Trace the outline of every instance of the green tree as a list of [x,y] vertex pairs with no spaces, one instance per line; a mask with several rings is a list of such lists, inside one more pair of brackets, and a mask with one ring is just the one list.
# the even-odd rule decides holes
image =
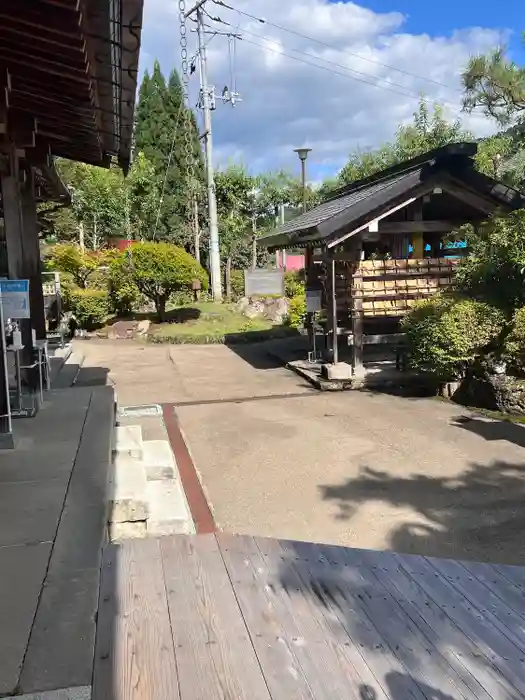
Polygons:
[[49,259],[50,266],[55,270],[67,273],[78,287],[84,289],[88,286],[88,280],[99,267],[102,263],[101,255],[90,251],[88,252],[80,250],[79,245],[63,243],[55,245],[52,250]]
[[143,152],[138,152],[135,157],[128,176],[125,181],[126,226],[132,239],[141,241],[153,239],[160,201],[160,194],[154,168],[151,162],[147,160]]
[[130,249],[122,253],[112,265],[112,275],[119,273],[121,277],[133,283],[143,295],[153,302],[160,322],[164,321],[166,317],[166,305],[171,294],[178,291],[191,289],[193,280],[199,280],[205,290],[209,284],[207,274],[194,258],[182,248],[166,242],[149,242],[133,244]]
[[195,235],[193,205],[195,198],[200,209],[202,202],[202,186],[204,175],[204,167],[196,123],[193,113],[184,106],[182,87],[177,72],[173,70],[167,82],[156,60],[152,75],[145,73],[140,89],[136,113],[135,146],[153,166],[157,188],[160,193],[160,214],[154,231],[156,239],[172,241],[189,249],[195,247]]
[[348,162],[339,173],[337,185],[341,186],[369,176],[405,160],[411,159],[430,150],[455,142],[473,140],[472,134],[463,128],[459,119],[451,123],[444,118],[442,106],[435,104],[431,113],[425,99],[421,98],[418,109],[413,116],[413,123],[399,127],[393,142],[383,144],[379,149],[352,154]]
[[478,107],[482,108],[486,115],[493,117],[502,125],[522,123],[525,117],[525,67],[518,65],[507,59],[504,48],[498,48],[488,55],[479,55],[472,58],[462,76],[465,89],[464,108],[469,112]]

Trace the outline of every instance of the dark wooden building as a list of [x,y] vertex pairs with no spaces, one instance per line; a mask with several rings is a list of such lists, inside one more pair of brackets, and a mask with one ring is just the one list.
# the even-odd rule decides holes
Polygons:
[[[3,0],[0,4],[0,277],[30,280],[31,319],[22,323],[24,364],[31,364],[33,352],[31,328],[39,339],[45,338],[45,319],[40,264],[37,201],[51,200],[60,205],[69,203],[69,194],[54,169],[53,158],[59,156],[107,168],[114,157],[127,172],[130,162],[142,19],[143,0]],[[0,438],[8,432],[5,378],[2,356],[0,371]]]
[[270,250],[305,248],[307,289],[321,289],[325,332],[334,363],[340,358],[340,339],[344,338],[344,347],[351,346],[353,372],[358,374],[362,367],[364,346],[396,341],[400,316],[415,302],[453,284],[457,256],[468,253],[468,249],[451,247],[449,242],[461,225],[468,223],[476,225],[497,213],[505,213],[525,206],[525,195],[506,185],[476,171],[473,160],[478,146],[473,143],[458,143],[439,148],[342,188],[327,201],[297,217],[259,241]]

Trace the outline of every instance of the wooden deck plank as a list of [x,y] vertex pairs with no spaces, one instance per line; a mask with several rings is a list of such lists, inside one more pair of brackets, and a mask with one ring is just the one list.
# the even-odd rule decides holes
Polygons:
[[[367,680],[369,688],[373,677],[369,670],[362,675],[363,659],[357,654],[360,663],[358,669],[350,660],[350,654],[342,652],[336,639],[331,634],[326,625],[320,626],[300,589],[300,579],[290,590],[290,578],[284,585],[281,577],[282,551],[278,546],[264,559],[258,546],[259,539],[246,538],[246,548],[244,552],[238,551],[238,538],[219,536],[218,538],[227,566],[231,571],[232,580],[246,618],[251,617],[254,611],[258,611],[254,629],[248,621],[249,630],[255,629],[257,637],[262,635],[261,630],[267,623],[267,619],[278,620],[283,641],[289,646],[315,698],[324,699],[359,700]],[[377,698],[386,698],[381,688],[376,683],[375,694]],[[233,541],[234,547],[228,551],[228,543]],[[259,599],[256,603],[252,598],[259,593]],[[286,691],[283,698],[289,698],[290,694]],[[239,581],[239,571],[244,580]],[[349,641],[345,634],[345,644]],[[267,665],[263,663],[264,671]]]
[[289,617],[275,594],[273,581],[269,580],[266,569],[258,559],[258,550],[252,537],[217,535],[217,539],[241,609],[267,682],[273,700],[313,700],[318,697],[306,676],[304,665],[308,671],[308,658],[309,650],[304,648],[308,643],[301,640],[298,630],[290,626]]
[[282,610],[276,608],[275,602],[269,596],[267,579],[261,567],[254,568],[251,558],[257,551],[253,538],[245,536],[232,536],[217,534],[217,540],[248,629],[268,684],[272,698],[313,699],[315,696],[306,679],[299,660],[300,652],[297,642],[297,634],[286,635]]
[[502,600],[520,616],[525,620],[525,588],[518,586],[503,575],[498,568],[489,564],[480,562],[465,562],[460,562],[465,569],[477,577],[488,589]]
[[373,672],[377,680],[386,692],[395,698],[398,693],[404,697],[422,699],[426,698],[418,683],[413,679],[394,649],[383,639],[363,608],[358,597],[347,587],[338,585],[331,574],[329,561],[324,562],[323,557],[315,545],[301,543],[298,547],[296,542],[281,542],[284,550],[294,561],[293,565],[299,574],[305,591],[313,600],[317,600],[324,609],[326,615],[333,615],[341,622],[351,642],[358,647],[367,665]]
[[480,614],[476,612],[466,599],[454,592],[453,586],[447,581],[422,557],[394,554],[395,558],[399,564],[409,575],[413,576],[416,581],[444,613],[453,621],[455,625],[479,647],[480,652],[486,655],[515,689],[525,697],[525,677],[522,657],[514,644]]
[[338,547],[327,547],[318,544],[317,548],[334,571],[336,585],[352,590],[352,596],[356,590],[363,609],[382,637],[414,677],[425,694],[431,694],[431,689],[439,688],[451,697],[472,700],[482,697],[483,693],[474,679],[461,668],[459,673],[442,655],[439,646],[431,643],[397,603],[388,590],[370,571],[361,551]]
[[434,687],[439,688],[455,697],[458,693],[463,697],[470,700],[489,700],[490,696],[481,688],[476,680],[454,657],[448,658],[443,655],[439,637],[429,638],[398,603],[392,594],[390,585],[384,585],[365,563],[360,553],[356,563],[351,548],[342,551],[341,563],[345,580],[350,572],[352,581],[359,581],[363,587],[364,595],[360,596],[364,603],[367,613],[386,640],[392,645],[398,644],[400,651],[406,648],[403,659],[407,668],[414,669],[419,676],[424,678]]
[[158,540],[129,540],[124,547],[112,545],[107,548],[104,560],[102,576],[100,622],[97,639],[94,679],[93,700],[176,700],[180,697],[172,638]]
[[215,538],[212,534],[194,537],[176,536],[161,539],[161,547],[178,671],[181,700],[270,700],[270,695]]
[[510,581],[514,583],[518,587],[525,591],[525,567],[521,566],[500,564],[492,564],[492,566]]
[[[392,597],[418,627],[429,641],[439,648],[442,654],[462,677],[478,698],[489,696],[496,700],[508,700],[512,692],[512,687],[493,666],[487,658],[481,654],[478,647],[455,626],[452,622],[409,575],[394,562],[384,559],[382,553],[369,551],[365,556],[370,566],[370,571],[381,581]],[[467,675],[463,676],[462,667]]]
[[352,644],[344,627],[338,619],[327,619],[320,605],[310,596],[305,596],[303,592],[304,585],[297,571],[281,546],[279,540],[256,538],[261,563],[264,567],[269,566],[274,570],[274,582],[277,573],[276,566],[281,567],[286,561],[286,571],[278,573],[278,584],[272,582],[272,589],[280,585],[282,603],[287,608],[300,637],[314,641],[325,639],[330,651],[323,659],[323,667],[333,673],[333,665],[335,661],[352,687],[359,682],[359,695],[362,699],[365,689],[376,700],[388,700],[388,696],[359,652],[359,648]]
[[525,658],[525,620],[519,615],[498,596],[480,582],[473,573],[468,571],[458,562],[452,560],[430,558],[426,560],[449,581],[487,619],[504,635],[514,643]]

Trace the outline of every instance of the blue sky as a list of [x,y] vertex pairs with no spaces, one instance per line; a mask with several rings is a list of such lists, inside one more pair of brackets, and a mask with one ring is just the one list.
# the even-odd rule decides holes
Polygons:
[[523,0],[506,0],[502,3],[479,0],[442,0],[435,2],[428,0],[367,0],[363,5],[377,12],[400,12],[406,16],[405,30],[412,33],[427,33],[434,36],[475,26],[513,31],[508,45],[514,61],[525,61],[525,51],[521,37],[525,27],[525,15]]
[[[513,59],[525,63],[525,52],[522,47],[519,18],[524,16],[521,0],[481,4],[481,0],[372,0],[349,2],[326,0],[227,0],[237,11],[228,11],[209,2],[209,10],[234,26],[245,37],[237,46],[236,80],[244,101],[234,108],[219,104],[213,116],[214,132],[214,162],[220,167],[232,161],[244,163],[252,173],[281,168],[297,171],[298,165],[294,147],[310,146],[309,175],[314,181],[337,173],[352,152],[378,147],[385,141],[392,139],[399,125],[410,121],[422,92],[429,103],[441,103],[449,119],[461,118],[465,126],[480,137],[492,133],[497,126],[481,114],[464,115],[461,110],[461,74],[472,55],[489,51],[508,37]],[[142,67],[150,67],[157,56],[165,73],[179,64],[177,0],[145,0]],[[228,43],[224,37],[214,37],[208,48],[210,79],[219,93],[229,81]],[[261,17],[296,34],[251,20],[243,12]],[[197,90],[195,75],[189,83],[193,97]],[[223,31],[228,27],[209,22],[210,26]]]

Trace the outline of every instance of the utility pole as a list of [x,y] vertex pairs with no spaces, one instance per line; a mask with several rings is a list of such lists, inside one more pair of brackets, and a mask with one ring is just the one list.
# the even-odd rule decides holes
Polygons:
[[186,14],[196,13],[197,22],[198,52],[201,82],[200,89],[204,121],[204,139],[206,159],[207,188],[210,242],[210,267],[212,294],[214,301],[222,301],[222,294],[218,224],[217,208],[212,155],[213,151],[210,94],[207,77],[207,61],[204,37],[205,29],[204,25],[203,2],[198,2],[194,8]]

